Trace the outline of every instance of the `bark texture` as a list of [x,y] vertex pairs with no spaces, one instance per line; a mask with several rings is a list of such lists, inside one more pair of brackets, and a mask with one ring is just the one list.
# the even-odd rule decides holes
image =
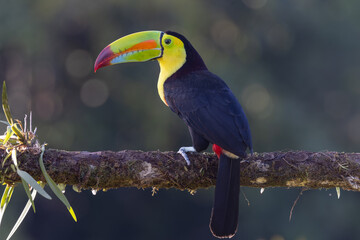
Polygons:
[[[181,155],[174,152],[163,152],[157,151],[145,152],[133,150],[126,150],[117,152],[105,151],[97,152],[75,151],[68,151],[52,149],[46,149],[44,156],[44,162],[49,175],[58,183],[63,183],[67,185],[73,185],[81,189],[104,189],[128,187],[146,188],[150,187],[161,188],[171,188],[195,190],[201,188],[208,188],[215,184],[218,160],[214,154],[202,153],[189,153],[191,165],[187,166]],[[280,152],[256,153],[241,161],[241,185],[252,187],[290,187],[327,188],[340,187],[346,190],[360,191],[360,153],[318,152],[295,151]],[[38,163],[40,148],[26,148],[18,154],[19,168],[27,172],[37,180],[44,180]],[[11,162],[9,158],[4,165],[0,163],[0,175],[6,183],[14,184],[20,181],[19,177],[10,167]],[[5,150],[0,150],[0,154],[3,160],[6,155]]]

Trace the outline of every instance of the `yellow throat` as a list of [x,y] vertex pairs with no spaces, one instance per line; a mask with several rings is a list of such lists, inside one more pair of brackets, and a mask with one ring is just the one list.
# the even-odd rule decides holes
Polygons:
[[[164,34],[162,40],[163,52],[162,57],[157,59],[159,63],[160,67],[160,72],[157,85],[159,95],[162,101],[167,105],[164,92],[164,84],[167,79],[179,69],[183,66],[186,60],[186,53],[183,42],[179,39],[175,37],[170,35]],[[172,40],[170,44],[166,44],[167,40],[168,39]]]

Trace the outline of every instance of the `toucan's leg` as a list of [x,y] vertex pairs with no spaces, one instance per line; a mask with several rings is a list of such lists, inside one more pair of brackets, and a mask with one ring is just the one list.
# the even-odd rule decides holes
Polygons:
[[200,151],[206,150],[209,145],[209,141],[207,140],[201,135],[196,132],[190,127],[188,127],[190,135],[192,140],[193,146],[197,152],[202,152]]
[[209,143],[208,141],[199,134],[194,131],[191,127],[188,127],[192,139],[193,145],[192,147],[181,147],[178,152],[179,153],[182,155],[188,165],[190,165],[190,161],[186,153],[189,152],[200,152],[204,150],[208,147]]
[[195,148],[191,146],[189,147],[182,147],[178,150],[178,154],[179,152],[183,157],[185,160],[188,166],[189,164],[190,166],[190,161],[186,153],[189,152],[196,152]]

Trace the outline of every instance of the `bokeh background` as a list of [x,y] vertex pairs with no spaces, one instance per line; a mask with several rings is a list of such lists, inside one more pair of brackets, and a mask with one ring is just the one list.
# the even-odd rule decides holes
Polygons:
[[[21,119],[31,110],[40,141],[48,143],[51,148],[94,151],[131,149],[150,150],[176,150],[181,146],[190,145],[191,141],[185,125],[161,101],[157,94],[156,84],[159,71],[157,62],[120,65],[103,69],[94,74],[92,68],[98,53],[109,43],[124,35],[143,30],[172,30],[184,34],[201,54],[209,69],[224,79],[241,102],[248,117],[253,135],[254,149],[258,152],[295,149],[315,151],[329,150],[354,152],[359,151],[360,141],[360,2],[355,0],[343,1],[329,0],[325,1],[209,0],[104,0],[100,1],[66,0],[19,0],[15,1],[2,1],[0,8],[0,79],[6,81],[11,109],[16,118]],[[64,206],[58,200],[48,201],[39,196],[36,200],[37,214],[30,212],[13,239],[41,240],[46,239],[154,239],[158,240],[213,239],[208,228],[214,189],[198,191],[194,196],[179,190],[161,190],[153,197],[150,189],[117,189],[92,195],[90,191],[75,193],[69,186],[66,193],[78,216],[78,223],[74,223]],[[242,188],[239,231],[233,239],[267,240],[360,239],[360,194],[342,191],[339,201],[334,189],[305,191],[300,197],[289,223],[290,210],[301,189],[266,189],[262,195],[258,189]],[[15,193],[0,230],[0,240],[5,239],[27,200],[20,187]]]

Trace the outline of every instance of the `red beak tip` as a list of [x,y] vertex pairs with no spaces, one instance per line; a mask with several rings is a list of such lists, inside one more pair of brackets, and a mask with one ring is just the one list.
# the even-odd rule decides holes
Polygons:
[[103,64],[95,64],[94,69],[94,73],[95,73],[101,68],[107,66]]
[[110,62],[113,57],[114,57],[114,53],[111,50],[109,46],[107,46],[101,51],[96,60],[94,66],[94,72],[96,73],[98,69],[99,69],[106,66],[110,65]]

